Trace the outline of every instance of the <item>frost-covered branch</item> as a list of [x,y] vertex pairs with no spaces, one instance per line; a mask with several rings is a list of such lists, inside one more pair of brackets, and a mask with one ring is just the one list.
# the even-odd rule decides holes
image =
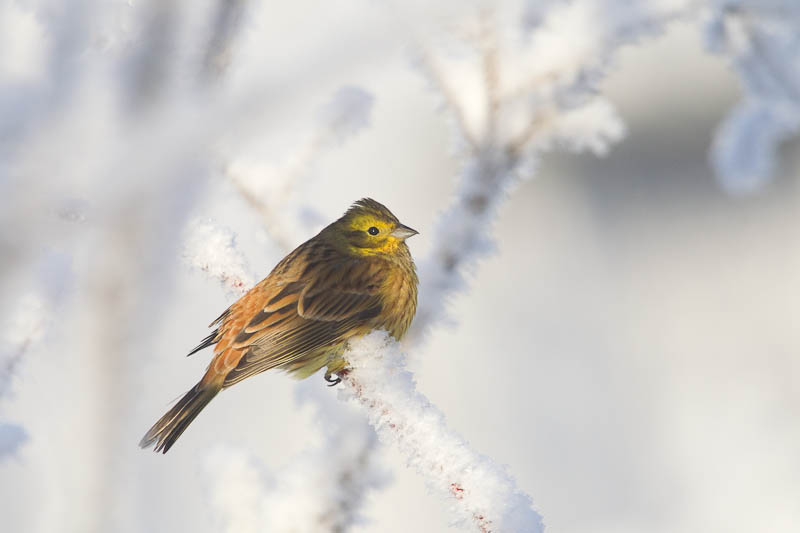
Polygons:
[[382,441],[395,445],[435,492],[449,497],[456,524],[473,528],[484,533],[491,532],[537,533],[543,531],[541,517],[532,507],[531,499],[518,489],[514,480],[505,470],[489,458],[472,450],[464,439],[446,427],[443,414],[417,391],[413,377],[405,368],[404,355],[400,352],[397,344],[384,332],[378,331],[351,342],[346,357],[350,364],[350,371],[343,377],[344,388],[340,394],[343,399],[353,400],[363,408]]
[[217,5],[216,12],[210,37],[205,53],[202,70],[202,76],[209,80],[216,80],[223,76],[232,61],[232,49],[246,11],[248,0],[220,0]]
[[266,499],[269,515],[262,530],[277,533],[313,533],[322,531],[345,532],[363,520],[361,510],[368,492],[385,486],[388,478],[377,457],[377,435],[365,421],[362,414],[334,401],[328,390],[320,390],[320,382],[309,382],[300,398],[314,406],[319,427],[323,430],[323,439],[320,445],[301,454],[276,474],[276,482]]
[[[294,458],[284,467],[270,475],[255,456],[236,449],[219,449],[208,456],[208,475],[214,479],[211,488],[212,503],[223,531],[230,533],[256,532],[291,533],[345,532],[361,520],[360,511],[367,491],[382,487],[386,482],[386,475],[376,462],[375,450],[377,437],[371,427],[365,424],[361,413],[349,411],[347,407],[327,397],[312,400],[324,434],[323,441],[319,447],[305,451]],[[306,398],[316,396],[309,389]]]
[[[12,381],[16,376],[25,356],[33,344],[39,341],[44,335],[45,329],[51,318],[51,313],[48,306],[40,296],[28,293],[18,304],[12,321],[6,325],[4,335],[0,336],[0,402],[10,393]],[[0,459],[14,454],[27,438],[27,434],[23,427],[14,423],[5,423],[0,418]]]
[[452,115],[462,167],[450,205],[442,212],[434,231],[433,252],[420,263],[420,303],[410,339],[417,342],[434,323],[447,320],[446,301],[465,285],[465,274],[492,249],[491,228],[500,206],[519,181],[532,175],[539,153],[556,148],[605,154],[611,144],[622,138],[626,130],[610,102],[598,94],[597,85],[604,75],[610,59],[621,46],[660,31],[668,23],[690,11],[691,2],[678,1],[661,5],[640,5],[622,8],[606,0],[566,3],[545,3],[534,9],[528,4],[518,11],[488,4],[463,21],[443,37],[438,34],[422,47],[418,63]]
[[249,272],[245,258],[236,245],[236,236],[230,229],[216,225],[210,220],[197,219],[190,222],[187,226],[185,235],[184,258],[188,264],[199,269],[220,282],[230,295],[239,297],[244,293],[255,284],[255,280]]
[[42,338],[47,324],[51,319],[49,307],[40,296],[33,294],[27,294],[17,305],[12,321],[6,325],[5,332],[1,339],[0,352],[0,400],[8,391],[11,380],[24,355],[32,345]]
[[744,97],[719,127],[712,150],[711,159],[721,185],[731,193],[745,193],[754,191],[769,180],[774,170],[777,148],[781,142],[797,134],[800,129],[800,22],[800,6],[793,0],[754,1],[748,0],[719,0],[714,3],[707,26],[706,37],[709,48],[713,51],[728,56],[739,75],[744,89]]
[[[23,294],[13,306],[8,321],[0,324],[0,384],[0,403],[13,395],[13,385],[15,380],[22,380],[26,360],[37,345],[42,343],[52,325],[64,297],[71,278],[71,266],[68,256],[50,251],[45,254],[34,277],[35,288]],[[0,418],[0,458],[14,454],[27,438],[27,432],[24,426],[17,423],[5,423]]]

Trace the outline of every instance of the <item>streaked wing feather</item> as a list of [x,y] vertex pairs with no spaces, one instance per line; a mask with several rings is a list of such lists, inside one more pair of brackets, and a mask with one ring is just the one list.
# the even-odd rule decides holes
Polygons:
[[380,269],[373,269],[361,262],[342,265],[342,263],[317,262],[314,269],[303,268],[299,278],[273,288],[260,298],[267,303],[237,334],[232,347],[243,354],[225,377],[224,387],[230,386],[252,375],[293,362],[319,350],[340,344],[367,325],[382,310],[382,300],[378,292],[381,279]]
[[203,349],[212,345],[216,343],[218,339],[219,330],[215,329],[213,332],[206,337],[194,348],[187,354],[187,357],[192,355]]
[[364,292],[354,292],[329,289],[311,294],[304,294],[299,303],[298,313],[301,317],[311,320],[333,321],[342,320],[354,315],[374,305],[376,295]]
[[245,378],[272,368],[283,366],[299,359],[320,349],[335,346],[347,340],[365,320],[362,316],[376,316],[380,311],[379,305],[372,311],[368,310],[360,316],[354,316],[343,321],[330,322],[302,319],[303,324],[284,335],[260,340],[251,347],[238,362],[235,368],[228,373],[225,379],[224,388],[232,385]]

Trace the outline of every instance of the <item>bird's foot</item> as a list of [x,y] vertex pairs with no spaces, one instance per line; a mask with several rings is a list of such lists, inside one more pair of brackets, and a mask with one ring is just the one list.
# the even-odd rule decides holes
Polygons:
[[335,377],[332,377],[334,374],[330,372],[326,372],[324,378],[330,388],[338,384],[342,381],[342,377],[347,374],[347,370],[341,370],[335,374]]

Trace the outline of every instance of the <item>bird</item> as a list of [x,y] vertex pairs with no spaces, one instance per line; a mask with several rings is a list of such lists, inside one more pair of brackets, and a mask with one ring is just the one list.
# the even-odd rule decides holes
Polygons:
[[138,444],[144,449],[154,445],[154,451],[166,453],[208,403],[221,391],[249,377],[271,369],[280,369],[299,379],[307,378],[326,366],[324,378],[331,387],[338,384],[346,373],[348,363],[343,357],[348,341],[378,329],[384,330],[399,341],[408,329],[416,312],[418,279],[412,256],[405,240],[419,232],[403,224],[384,205],[370,198],[364,198],[352,204],[342,216],[291,252],[276,265],[269,275],[253,287],[208,326],[216,328],[187,355],[193,354],[212,346],[214,355],[204,375],[189,391],[150,428]]

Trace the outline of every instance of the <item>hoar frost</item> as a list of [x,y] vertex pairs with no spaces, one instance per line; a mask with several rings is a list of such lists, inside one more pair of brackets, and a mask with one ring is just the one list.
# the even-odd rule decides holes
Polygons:
[[543,529],[541,517],[532,507],[531,499],[518,489],[513,478],[490,458],[472,450],[464,439],[446,427],[444,416],[425,396],[418,392],[412,375],[405,367],[405,357],[396,342],[383,331],[375,331],[362,338],[351,341],[345,356],[350,364],[350,370],[343,379],[344,389],[339,393],[341,398],[355,402],[363,408],[382,441],[395,445],[434,491],[450,496],[451,503],[458,525],[465,526],[471,524],[483,532],[541,533]]

